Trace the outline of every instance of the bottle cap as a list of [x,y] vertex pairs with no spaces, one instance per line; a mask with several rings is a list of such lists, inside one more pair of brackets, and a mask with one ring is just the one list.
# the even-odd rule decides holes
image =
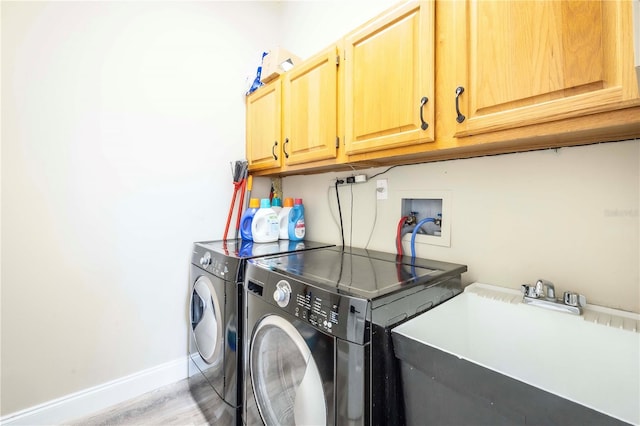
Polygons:
[[257,198],[251,198],[249,202],[249,208],[259,208],[260,206],[260,200]]
[[271,203],[269,199],[267,198],[262,198],[260,204],[260,208],[269,208],[271,207]]
[[302,203],[302,199],[300,198],[296,198],[295,201],[295,205],[301,205]]
[[287,197],[284,201],[284,207],[293,207],[293,198]]
[[282,200],[280,198],[276,197],[275,196],[272,200],[271,205],[272,203],[272,207],[282,207]]

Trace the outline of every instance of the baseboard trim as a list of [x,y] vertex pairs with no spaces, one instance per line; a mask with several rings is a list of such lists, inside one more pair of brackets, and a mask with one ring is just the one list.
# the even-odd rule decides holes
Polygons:
[[93,413],[166,385],[179,381],[188,377],[188,357],[184,357],[93,387],[58,398],[5,416],[0,419],[0,424],[4,426],[62,424]]

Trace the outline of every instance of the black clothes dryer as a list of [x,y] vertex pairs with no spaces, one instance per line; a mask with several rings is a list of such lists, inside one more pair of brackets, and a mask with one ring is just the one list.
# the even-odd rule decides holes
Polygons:
[[403,423],[400,377],[392,346],[391,328],[453,297],[462,291],[461,274],[467,270],[466,266],[423,259],[397,258],[394,254],[351,248],[335,247],[250,260],[247,265],[245,284],[246,301],[245,345],[245,401],[243,422],[248,425],[294,424],[299,425],[390,425]]

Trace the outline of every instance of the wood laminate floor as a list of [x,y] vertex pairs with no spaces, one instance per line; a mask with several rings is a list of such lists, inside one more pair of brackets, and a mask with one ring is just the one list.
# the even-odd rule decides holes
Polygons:
[[[230,426],[235,424],[234,410],[222,401],[206,382],[202,381],[192,384],[194,392],[190,392],[188,380],[187,379],[155,390],[86,417],[77,419],[66,424],[73,426],[109,426],[113,425],[130,426],[144,425],[153,426],[159,425],[166,426],[202,426],[211,424],[218,426]],[[197,399],[202,403],[199,407]]]

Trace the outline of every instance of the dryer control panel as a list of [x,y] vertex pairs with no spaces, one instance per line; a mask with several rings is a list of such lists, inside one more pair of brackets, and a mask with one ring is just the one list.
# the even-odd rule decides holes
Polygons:
[[215,276],[227,281],[235,282],[237,279],[240,263],[238,260],[210,250],[198,244],[195,244],[192,255],[192,264]]
[[314,292],[312,289],[306,288],[305,291],[296,295],[296,305],[294,314],[295,316],[307,321],[312,325],[330,333],[339,325],[340,316],[339,301],[326,300],[327,296],[319,293],[318,291]]
[[259,297],[271,304],[278,309],[285,311],[298,320],[303,321],[323,332],[354,343],[363,344],[369,340],[369,330],[370,306],[367,300],[339,294],[337,290],[333,291],[285,276],[277,272],[268,270],[249,262],[247,268],[245,285],[247,292]]

